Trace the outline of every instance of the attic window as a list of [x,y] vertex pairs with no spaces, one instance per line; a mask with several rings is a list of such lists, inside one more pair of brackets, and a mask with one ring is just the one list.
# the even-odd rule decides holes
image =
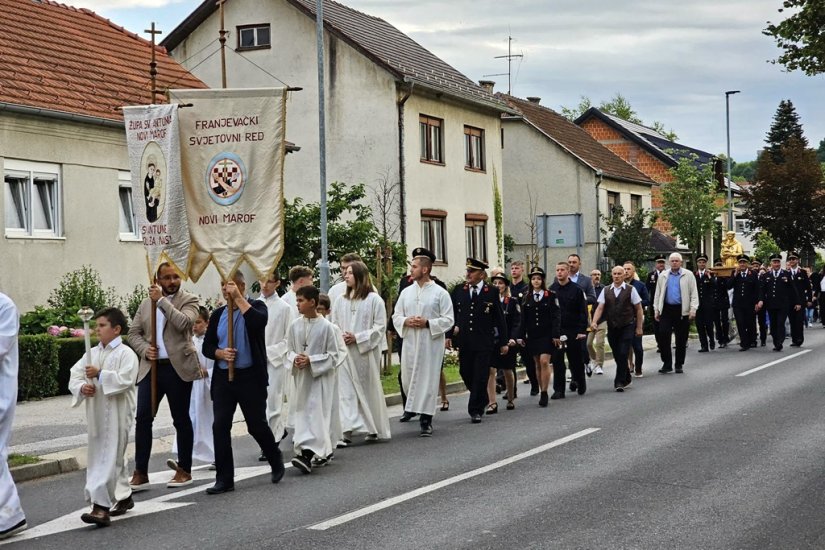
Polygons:
[[267,49],[271,47],[270,24],[256,24],[254,25],[245,25],[237,27],[238,45],[237,50],[241,51],[246,50],[263,49]]

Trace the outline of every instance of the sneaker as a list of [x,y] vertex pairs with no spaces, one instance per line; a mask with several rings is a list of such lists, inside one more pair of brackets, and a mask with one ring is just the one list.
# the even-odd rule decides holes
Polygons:
[[587,377],[591,377],[593,373],[593,361],[589,362],[585,365],[585,373]]
[[597,365],[593,370],[594,374],[599,375],[603,375],[604,373],[603,369],[601,366]]
[[632,385],[632,378],[628,378],[628,380],[624,385],[623,387],[626,388]]
[[634,376],[637,378],[641,378],[644,376],[641,370],[638,370],[634,372]]
[[329,462],[329,458],[327,457],[323,457],[316,455],[312,458],[311,462],[311,466],[314,467],[321,467],[326,466]]
[[378,441],[378,434],[367,434],[365,437],[365,441],[369,442],[373,442]]
[[20,521],[20,522],[13,526],[0,532],[0,540],[8,538],[13,536],[27,529],[27,523],[25,519]]
[[310,459],[302,455],[296,455],[291,461],[292,466],[304,474],[310,474],[312,470],[312,463]]
[[167,488],[177,488],[187,486],[193,483],[191,474],[181,469],[179,467],[172,479],[171,479],[166,483]]
[[615,390],[615,392],[623,392],[624,390],[625,389],[621,386],[618,386],[614,388]]
[[429,424],[426,425],[421,427],[420,436],[421,437],[431,437],[433,432],[432,426]]
[[350,441],[344,440],[339,440],[336,445],[336,448],[345,448],[349,446]]
[[139,471],[135,470],[131,479],[129,483],[130,487],[133,492],[138,492],[148,490],[150,485],[148,475]]

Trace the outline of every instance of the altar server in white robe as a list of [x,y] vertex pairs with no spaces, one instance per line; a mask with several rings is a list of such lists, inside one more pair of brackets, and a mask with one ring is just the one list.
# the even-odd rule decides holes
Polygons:
[[389,418],[380,377],[381,359],[381,342],[386,339],[386,316],[385,303],[377,293],[373,291],[367,266],[362,261],[354,261],[349,263],[344,275],[344,281],[347,287],[346,293],[333,302],[331,321],[341,330],[347,353],[345,361],[338,370],[340,415],[344,444],[350,443],[353,435],[365,434],[367,441],[390,438]]
[[126,331],[127,323],[124,314],[118,308],[107,308],[95,313],[99,344],[91,350],[91,360],[84,355],[71,369],[69,384],[73,408],[85,402],[88,429],[87,468],[85,495],[86,502],[92,505],[92,510],[81,515],[81,521],[102,527],[110,525],[110,516],[122,515],[134,507],[129,482],[126,453],[130,430],[136,411],[136,383],[139,366],[138,356],[129,347],[123,344],[120,335]]
[[294,426],[293,443],[296,455],[291,462],[294,467],[305,474],[311,473],[313,456],[328,457],[334,452],[331,434],[333,422],[333,409],[337,407],[336,382],[336,370],[344,359],[334,326],[316,312],[320,292],[314,285],[299,288],[296,294],[297,306],[301,316],[292,323],[288,332],[285,362],[292,371],[295,387],[290,413],[291,421]]
[[[269,384],[267,390],[267,420],[277,443],[286,436],[288,413],[288,403],[291,399],[291,390],[290,369],[285,365],[284,360],[287,349],[287,334],[289,327],[297,315],[296,310],[279,297],[276,291],[279,282],[276,276],[273,275],[266,280],[261,281],[261,299],[266,304],[268,312],[268,320],[265,332],[266,353]],[[258,460],[265,461],[266,457],[262,455]]]
[[18,382],[18,347],[19,313],[13,301],[4,294],[0,292],[0,539],[8,538],[26,529],[27,525],[15,485],[10,473],[7,461],[8,455],[8,445],[11,435],[14,414],[17,400]]
[[210,315],[208,310],[201,306],[198,317],[193,325],[193,342],[198,355],[202,378],[193,382],[190,404],[190,416],[192,420],[194,437],[193,442],[193,460],[211,464],[215,462],[212,426],[214,420],[213,407],[210,392],[214,361],[205,357],[202,352],[204,337],[208,324]]
[[401,372],[402,384],[407,394],[404,417],[407,421],[416,414],[420,415],[421,437],[432,436],[432,420],[437,405],[440,376],[445,346],[445,334],[452,328],[454,321],[452,301],[448,292],[436,284],[430,277],[434,254],[426,249],[420,248],[415,251],[411,266],[411,276],[414,282],[402,291],[396,304],[392,318],[395,329],[404,341],[401,358]]
[[297,290],[304,286],[309,286],[313,285],[313,273],[312,269],[306,266],[294,266],[289,270],[288,277],[290,284],[290,289],[280,298],[294,308],[296,318],[298,315],[296,295]]

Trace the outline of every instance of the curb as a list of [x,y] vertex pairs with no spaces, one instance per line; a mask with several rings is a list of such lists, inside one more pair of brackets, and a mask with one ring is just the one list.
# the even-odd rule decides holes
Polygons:
[[41,461],[36,463],[18,466],[10,469],[11,476],[14,482],[18,483],[44,477],[76,471],[80,469],[77,459],[73,456],[66,454],[55,453],[50,455],[45,455],[41,457]]

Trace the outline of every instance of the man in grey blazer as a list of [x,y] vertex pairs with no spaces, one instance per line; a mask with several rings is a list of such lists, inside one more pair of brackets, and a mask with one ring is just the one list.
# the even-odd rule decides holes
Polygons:
[[[166,395],[176,431],[179,461],[170,460],[166,463],[175,471],[175,475],[166,485],[171,488],[192,484],[191,472],[193,439],[193,429],[189,412],[192,382],[202,376],[197,354],[192,338],[192,327],[198,316],[198,297],[180,288],[181,278],[171,265],[165,262],[158,267],[156,283],[150,286],[148,296],[140,305],[129,331],[128,342],[140,358],[135,436],[135,469],[130,484],[133,491],[141,491],[149,488],[148,465],[151,452],[153,415],[151,400],[151,376],[148,376],[152,360],[157,360],[157,392],[158,404]],[[151,308],[154,300],[157,308],[156,346],[151,346]]]

